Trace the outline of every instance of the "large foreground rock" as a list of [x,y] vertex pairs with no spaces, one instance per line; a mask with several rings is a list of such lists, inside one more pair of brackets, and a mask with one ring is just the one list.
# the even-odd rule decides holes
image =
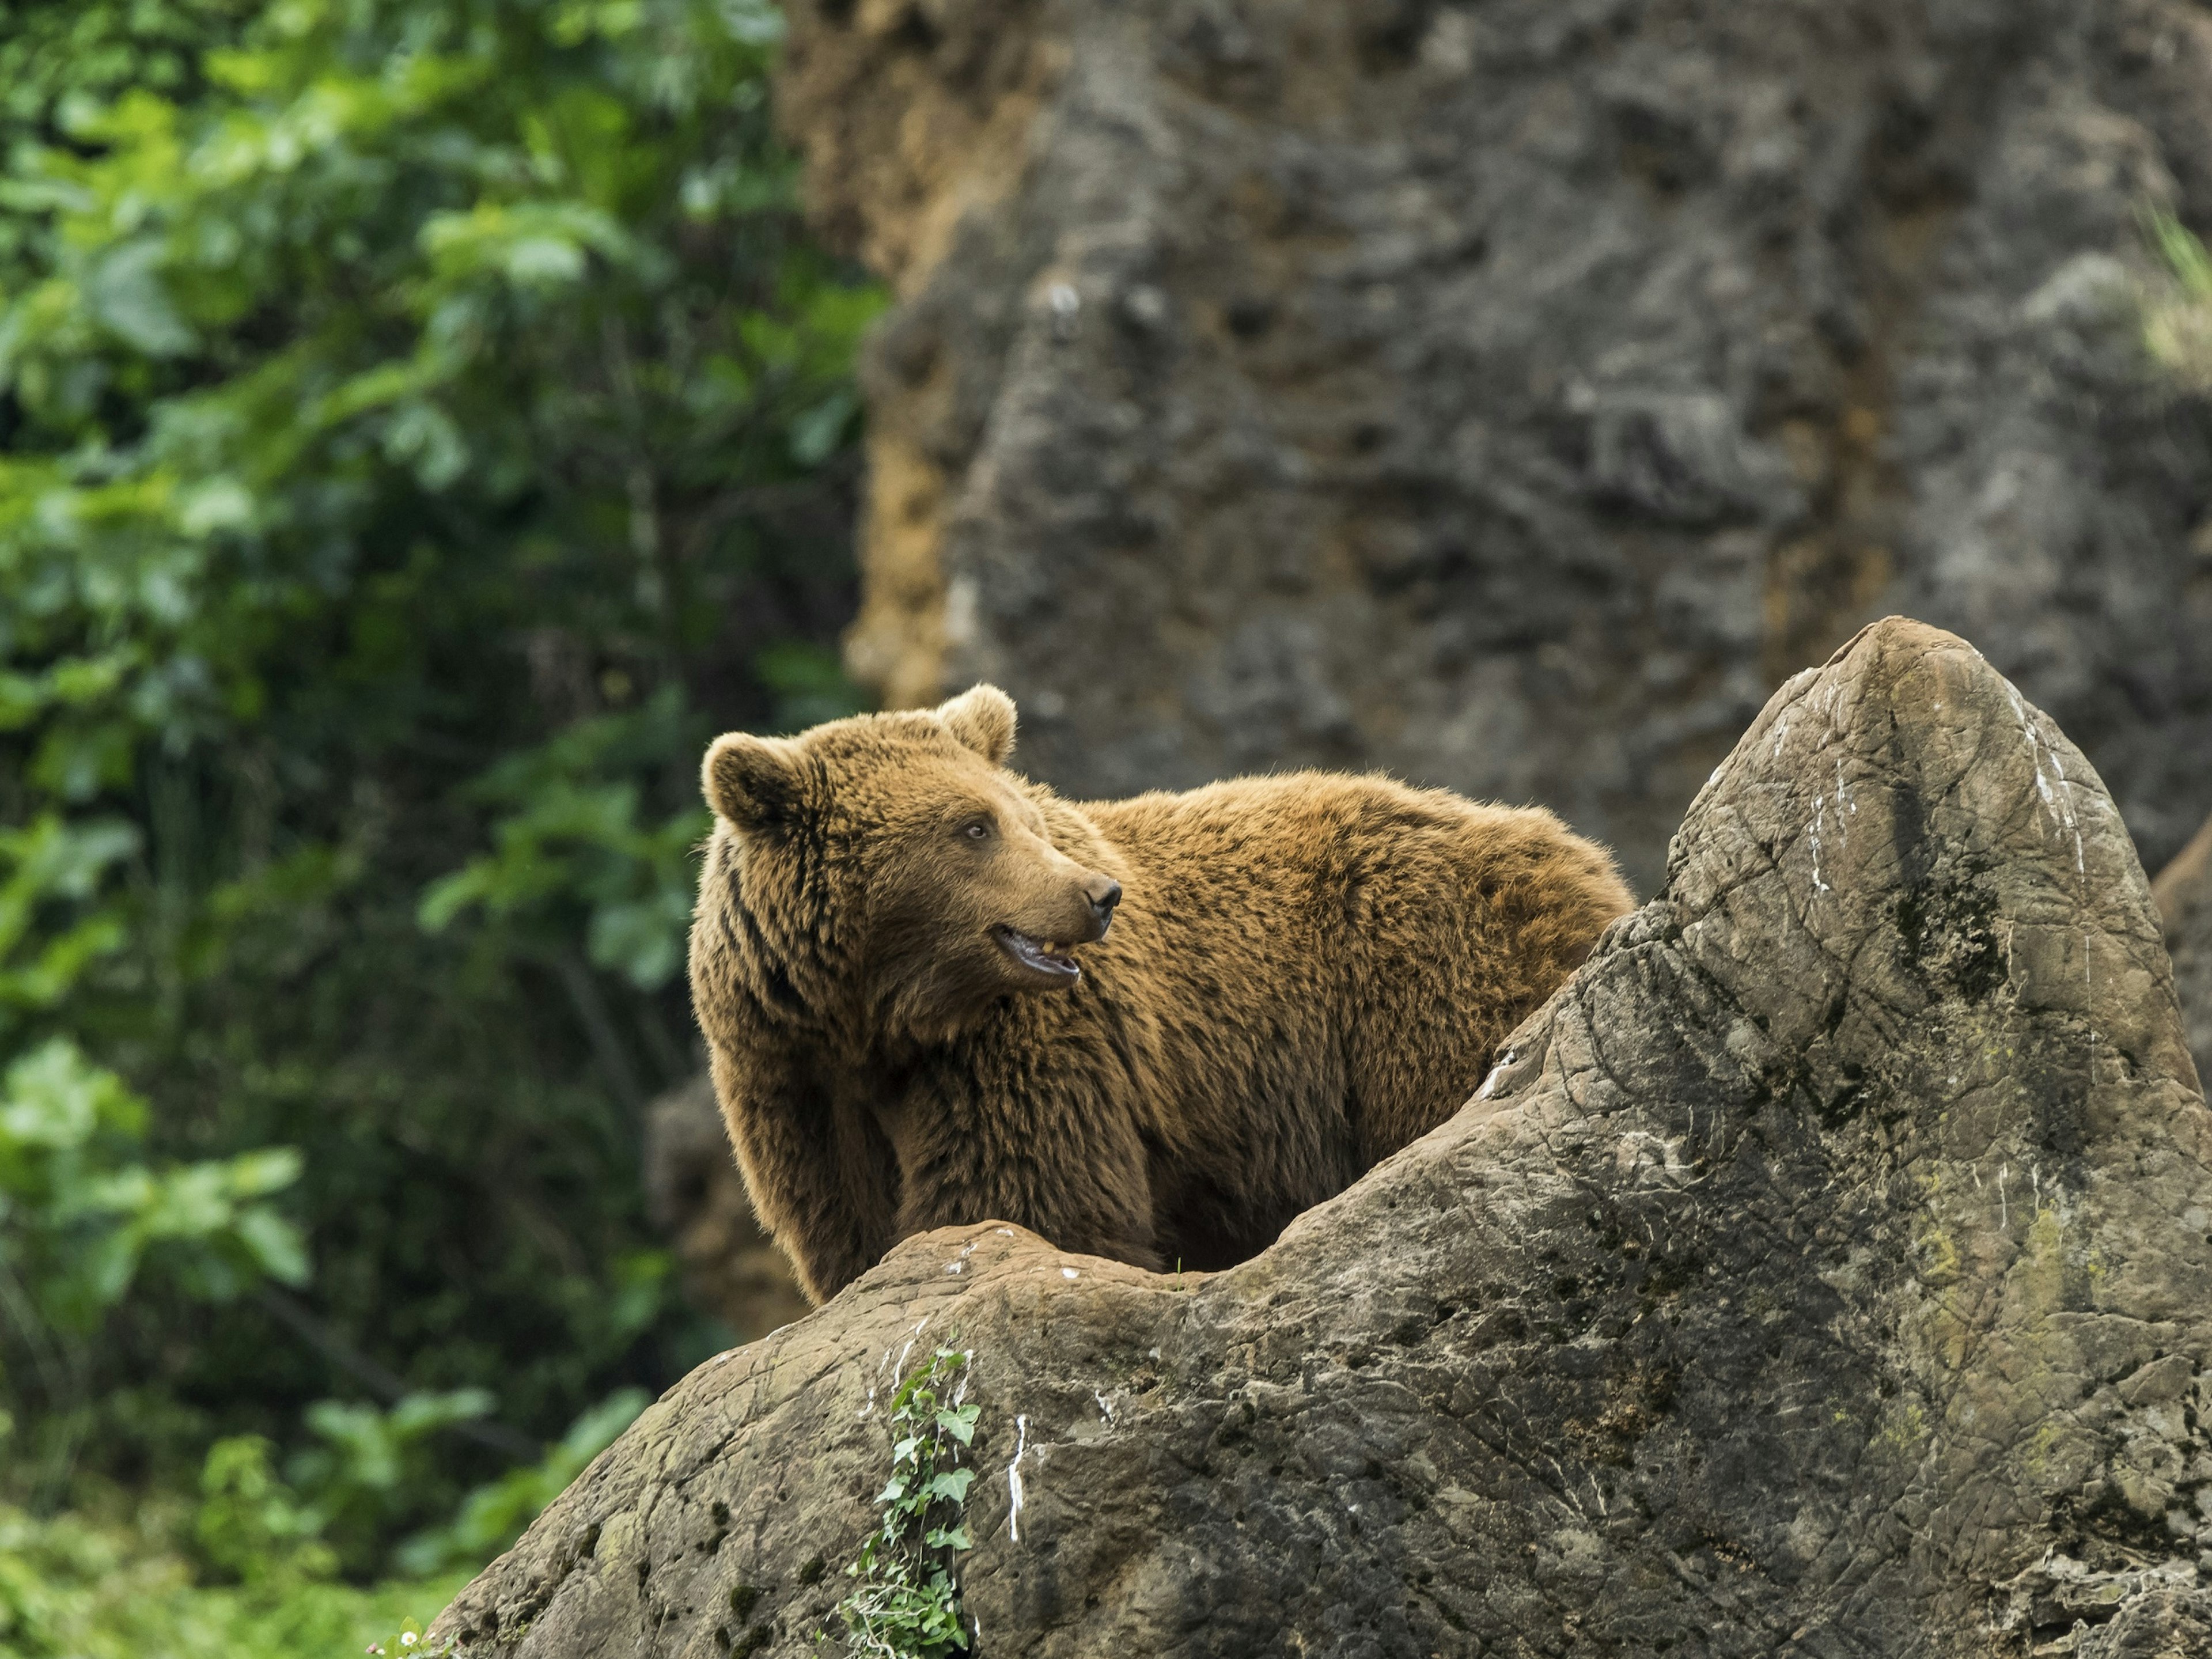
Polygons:
[[957,1334],[982,1411],[965,1592],[984,1656],[1870,1655],[2200,1655],[2212,1650],[2212,1120],[2195,1085],[2146,883],[2111,800],[2076,750],[1966,645],[1918,624],[1885,623],[1782,690],[1698,797],[1674,846],[1666,886],[1520,1034],[1476,1103],[1236,1269],[1187,1282],[1056,1252],[996,1225],[912,1239],[823,1310],[698,1370],[646,1413],[441,1619],[470,1653],[569,1658],[807,1653],[832,1616],[888,1461],[876,1405],[909,1348]]
[[2211,807],[2212,586],[2203,580],[2212,439],[2202,399],[2175,399],[2145,362],[2133,284],[2156,276],[2140,217],[2148,204],[2212,223],[2212,17],[2191,0],[795,0],[780,109],[808,158],[808,198],[821,225],[893,280],[899,301],[871,353],[865,606],[850,660],[895,702],[926,702],[984,676],[1022,701],[1025,766],[1079,796],[1187,785],[1272,764],[1373,765],[1496,799],[1542,801],[1617,848],[1647,893],[1686,802],[1782,677],[1890,609],[1929,617],[1972,636],[2088,750],[2154,862],[2169,857]]

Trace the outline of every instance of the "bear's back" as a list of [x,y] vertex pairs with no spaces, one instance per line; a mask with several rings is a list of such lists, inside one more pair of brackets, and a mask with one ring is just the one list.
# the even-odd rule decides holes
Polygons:
[[[1608,854],[1541,809],[1501,807],[1373,775],[1302,772],[1233,780],[1176,793],[1159,793],[1080,806],[1127,890],[1124,919],[1099,961],[1101,990],[1202,1015],[1176,1019],[1207,1045],[1188,1056],[1190,1077],[1204,1079],[1208,1100],[1179,1099],[1162,1133],[1192,1146],[1223,1133],[1249,1141],[1224,1115],[1285,1105],[1283,1061],[1292,1050],[1308,1056],[1300,1073],[1340,1103],[1356,1166],[1364,1168],[1449,1117],[1481,1081],[1498,1042],[1577,967],[1605,927],[1633,903]],[[1219,1086],[1216,1054],[1269,1052],[1272,1102],[1243,1101]]]

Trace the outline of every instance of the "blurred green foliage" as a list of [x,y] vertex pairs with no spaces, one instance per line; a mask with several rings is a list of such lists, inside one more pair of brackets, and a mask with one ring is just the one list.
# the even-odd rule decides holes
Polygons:
[[641,1389],[620,1390],[582,1415],[537,1464],[522,1467],[472,1492],[449,1522],[428,1529],[404,1542],[397,1554],[398,1564],[407,1574],[421,1577],[484,1563],[518,1538],[531,1521],[641,1413],[648,1401]]
[[[63,1576],[228,1575],[244,1619],[261,1577],[343,1600],[333,1574],[435,1569],[495,1550],[656,1389],[726,1336],[683,1309],[642,1214],[636,1160],[643,1103],[697,1064],[679,970],[703,815],[695,768],[714,731],[799,725],[857,707],[829,645],[850,608],[854,349],[882,296],[801,236],[764,89],[781,20],[762,0],[46,0],[0,15],[0,1500],[23,1553]],[[0,1585],[0,1652],[130,1651],[123,1638],[22,1634],[131,1611],[54,1613],[11,1579]],[[197,1494],[188,1546],[90,1519],[106,1492]]]
[[[146,1106],[112,1072],[90,1064],[68,1037],[53,1036],[14,1060],[0,1083],[0,1315],[17,1336],[25,1367],[47,1401],[79,1400],[93,1382],[95,1332],[148,1267],[161,1272],[176,1291],[194,1300],[227,1302],[265,1277],[296,1285],[308,1276],[300,1231],[268,1200],[298,1178],[301,1159],[290,1148],[265,1148],[183,1165],[158,1165],[145,1158]],[[85,1421],[76,1412],[60,1418],[64,1436],[32,1470],[28,1496],[47,1498],[76,1448],[65,1436]],[[14,1431],[13,1413],[0,1422],[0,1443]]]
[[[225,1583],[169,1535],[159,1517],[123,1515],[115,1506],[80,1509],[46,1517],[0,1504],[0,1651],[15,1659],[331,1659],[359,1655],[380,1638],[388,1654],[407,1651],[388,1638],[403,1625],[417,1631],[448,1602],[467,1577],[465,1571],[356,1589],[331,1576],[328,1561],[295,1549],[258,1557],[255,1577]],[[247,1496],[224,1494],[215,1506],[251,1504]]]
[[13,1062],[0,1089],[0,1282],[38,1312],[39,1328],[63,1334],[82,1332],[122,1300],[149,1258],[195,1297],[225,1302],[264,1275],[296,1285],[308,1275],[299,1231],[266,1200],[297,1180],[301,1159],[290,1148],[260,1149],[222,1160],[158,1169],[143,1161],[146,1107],[112,1072],[91,1065],[66,1037],[52,1037]]
[[2143,212],[2145,228],[2163,267],[2162,278],[2143,299],[2144,340],[2154,362],[2183,386],[2197,392],[2212,390],[2212,258],[2201,240],[2168,211],[2148,206]]

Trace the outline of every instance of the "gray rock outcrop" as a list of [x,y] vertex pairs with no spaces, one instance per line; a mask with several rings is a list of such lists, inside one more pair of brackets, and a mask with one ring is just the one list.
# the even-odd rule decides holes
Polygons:
[[2147,206],[2212,224],[2212,17],[2187,0],[1861,0],[1792,6],[1615,0],[796,0],[779,100],[821,226],[891,279],[899,301],[871,350],[865,596],[849,659],[893,703],[922,702],[988,677],[1023,703],[1024,766],[1078,796],[1189,785],[1272,765],[1376,766],[1486,798],[1540,800],[1619,848],[1639,890],[1651,891],[1682,809],[1776,684],[1887,610],[1908,610],[1972,636],[2089,751],[2154,866],[2212,809],[2212,422],[2202,398],[2176,398],[2144,361],[2137,289],[2158,276],[2141,221]]
[[888,1465],[880,1401],[914,1346],[957,1334],[980,1416],[963,1597],[981,1656],[1701,1656],[2197,1655],[2212,1650],[2212,1123],[2196,1085],[2146,881],[2112,800],[2076,749],[1967,645],[1928,628],[1890,621],[1782,688],[1700,792],[1671,848],[1665,885],[1529,1023],[1470,1107],[1229,1272],[1184,1280],[1074,1256],[999,1225],[920,1236],[812,1316],[700,1368],[645,1413],[433,1627],[483,1656],[800,1656],[827,1630]]

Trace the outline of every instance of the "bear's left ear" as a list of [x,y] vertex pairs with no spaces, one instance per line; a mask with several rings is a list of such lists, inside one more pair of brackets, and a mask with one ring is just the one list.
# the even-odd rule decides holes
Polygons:
[[994,766],[1003,765],[1013,750],[1018,715],[1013,700],[994,684],[981,684],[939,706],[933,713],[959,742],[976,752]]

